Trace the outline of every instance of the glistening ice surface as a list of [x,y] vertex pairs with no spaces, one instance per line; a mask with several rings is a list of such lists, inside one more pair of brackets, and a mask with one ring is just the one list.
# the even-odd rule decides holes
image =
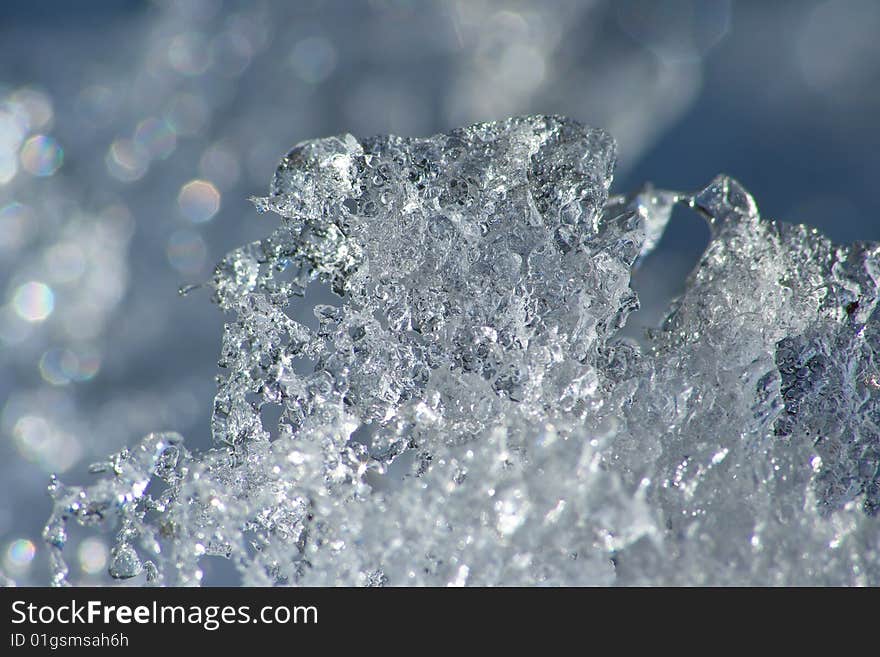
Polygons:
[[[233,563],[243,584],[452,584],[879,584],[880,423],[877,310],[880,245],[835,246],[813,229],[764,220],[742,186],[723,175],[694,195],[645,190],[631,198],[609,196],[616,146],[608,134],[559,117],[537,116],[477,125],[428,139],[335,137],[302,143],[281,161],[268,196],[256,205],[283,218],[272,236],[231,252],[216,269],[212,289],[227,315],[213,417],[214,450],[191,454],[178,434],[161,432],[95,466],[98,482],[84,488],[52,483],[55,508],[44,535],[52,550],[56,584],[67,582],[63,548],[73,523],[117,533],[108,571],[116,578],[171,585],[200,583],[204,559],[223,557]],[[693,207],[710,225],[712,240],[662,326],[641,345],[616,335],[639,302],[629,283],[632,269],[657,243],[676,204]],[[338,305],[318,305],[311,326],[290,319],[291,308],[320,279],[339,295]]]
[[[0,2],[0,569],[19,584],[48,584],[48,553],[39,538],[51,505],[44,486],[52,472],[66,481],[86,481],[87,466],[152,431],[173,429],[185,435],[190,450],[211,446],[210,420],[222,319],[206,293],[183,299],[173,293],[180,285],[209,279],[214,264],[230,249],[263,236],[272,228],[274,215],[255,215],[247,197],[263,193],[284,149],[304,139],[336,133],[425,135],[484,120],[539,111],[587,117],[612,131],[625,155],[618,168],[640,182],[649,175],[631,173],[711,90],[710,52],[721,52],[689,35],[732,35],[730,0],[721,0],[699,21],[676,20],[689,12],[687,5],[662,17],[679,49],[677,59],[653,50],[625,29],[638,16],[615,1],[571,0],[538,3],[522,0],[319,1],[239,0],[125,0],[118,2]],[[83,537],[74,531],[68,544],[72,584],[107,583],[108,536]],[[314,302],[333,303],[330,291],[322,285],[291,316],[309,323]],[[228,581],[228,561],[207,560],[204,582]],[[837,167],[848,194],[856,199],[847,170]],[[811,200],[788,192],[775,176],[779,197]],[[806,86],[787,103],[805,107]],[[775,116],[752,104],[752,113],[773,121]],[[696,168],[701,172],[727,168],[712,162]],[[743,15],[742,34],[752,34],[751,19]],[[701,121],[688,121],[697,136]],[[765,204],[776,202],[761,189]],[[749,162],[768,161],[751,153]],[[775,22],[792,20],[777,12]]]

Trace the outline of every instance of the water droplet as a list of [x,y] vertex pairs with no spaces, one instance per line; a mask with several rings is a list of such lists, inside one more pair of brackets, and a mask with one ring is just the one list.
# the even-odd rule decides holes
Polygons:
[[111,576],[116,579],[128,579],[138,575],[143,571],[143,566],[135,550],[131,545],[124,543],[115,547],[111,552],[111,561],[108,571]]

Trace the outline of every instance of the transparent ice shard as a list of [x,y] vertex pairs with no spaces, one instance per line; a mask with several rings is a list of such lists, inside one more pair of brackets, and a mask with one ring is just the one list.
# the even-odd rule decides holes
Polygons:
[[[424,139],[341,136],[304,142],[282,159],[267,198],[255,199],[258,209],[279,214],[283,222],[269,237],[231,252],[216,268],[213,284],[216,302],[227,314],[213,419],[215,449],[191,455],[174,434],[155,434],[101,466],[104,478],[84,489],[52,484],[56,507],[45,534],[56,561],[55,582],[67,582],[62,552],[69,518],[89,527],[115,518],[114,578],[142,575],[152,584],[198,584],[204,557],[227,557],[245,584],[719,584],[880,583],[878,507],[879,449],[877,296],[880,246],[835,246],[813,229],[763,220],[751,195],[725,175],[695,195],[646,189],[630,198],[608,195],[616,154],[610,135],[561,117],[535,116],[479,125]],[[629,283],[633,264],[655,247],[676,204],[689,207],[707,219],[713,238],[664,322],[641,346],[615,335],[639,302]],[[338,304],[315,307],[316,329],[289,318],[290,302],[321,281],[338,294]]]

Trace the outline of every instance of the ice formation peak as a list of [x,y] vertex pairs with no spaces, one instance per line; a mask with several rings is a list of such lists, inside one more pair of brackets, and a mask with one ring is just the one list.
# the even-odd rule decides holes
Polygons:
[[[626,283],[640,240],[637,222],[602,217],[614,161],[614,142],[606,133],[557,117],[531,117],[474,126],[428,139],[374,138],[361,142],[348,135],[303,143],[282,160],[268,197],[259,203],[286,218],[280,230],[267,240],[231,254],[217,272],[218,299],[223,307],[234,310],[244,325],[266,315],[262,307],[256,316],[241,305],[257,302],[282,311],[288,295],[301,293],[308,281],[321,276],[344,300],[340,307],[322,306],[315,310],[321,326],[316,336],[307,336],[299,325],[286,357],[309,356],[318,361],[313,375],[296,377],[273,356],[242,347],[240,330],[226,352],[230,360],[249,359],[265,392],[286,399],[286,419],[295,430],[319,413],[318,423],[347,420],[379,426],[384,450],[400,440],[415,441],[410,430],[384,429],[421,403],[442,415],[446,440],[468,439],[481,416],[500,415],[507,402],[524,402],[535,413],[569,411],[597,387],[596,360],[606,337],[636,302]],[[258,422],[235,384],[215,416],[215,436],[234,444]],[[328,384],[316,405],[309,386]],[[279,283],[280,271],[292,270],[287,283]]]
[[[62,554],[69,517],[87,525],[117,518],[119,535],[110,566],[114,578],[144,577],[151,583],[198,583],[206,555],[232,560],[245,583],[330,584],[879,583],[877,509],[880,504],[880,340],[876,307],[880,257],[878,245],[834,246],[814,230],[763,220],[748,192],[724,175],[696,195],[646,190],[630,198],[609,195],[616,148],[609,134],[561,117],[537,116],[480,124],[425,139],[341,136],[305,142],[285,156],[259,209],[281,215],[282,223],[268,238],[231,252],[215,269],[215,301],[231,316],[224,333],[213,425],[217,448],[190,455],[176,435],[156,434],[111,460],[100,483],[80,489],[52,483],[56,507],[45,534],[56,560],[56,583],[67,581]],[[713,239],[663,325],[642,347],[615,334],[639,303],[629,283],[633,264],[655,247],[676,204],[691,207],[709,221]],[[290,302],[319,279],[333,288],[339,303],[315,307],[316,329],[290,317]],[[281,410],[278,423],[265,421],[267,408]]]

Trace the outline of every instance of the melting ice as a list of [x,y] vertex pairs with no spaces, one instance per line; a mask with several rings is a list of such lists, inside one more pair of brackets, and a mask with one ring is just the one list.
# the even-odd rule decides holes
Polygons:
[[[57,585],[67,583],[64,549],[71,521],[95,531],[117,532],[108,570],[112,577],[162,585],[199,584],[205,557],[228,558],[245,585],[880,584],[880,334],[877,305],[880,245],[836,246],[813,229],[765,220],[740,184],[722,175],[696,194],[646,190],[631,197],[609,196],[616,148],[609,134],[561,117],[534,116],[476,125],[424,139],[340,136],[301,143],[284,158],[259,209],[282,217],[272,235],[229,253],[214,271],[214,299],[227,316],[212,424],[216,448],[192,454],[177,434],[153,434],[94,468],[99,479],[85,487],[51,483],[55,508],[45,532]],[[712,240],[662,325],[640,345],[616,335],[640,302],[629,284],[633,265],[656,246],[675,205],[688,206],[707,219]],[[314,308],[317,329],[290,319],[290,302],[323,282],[339,301]]]

